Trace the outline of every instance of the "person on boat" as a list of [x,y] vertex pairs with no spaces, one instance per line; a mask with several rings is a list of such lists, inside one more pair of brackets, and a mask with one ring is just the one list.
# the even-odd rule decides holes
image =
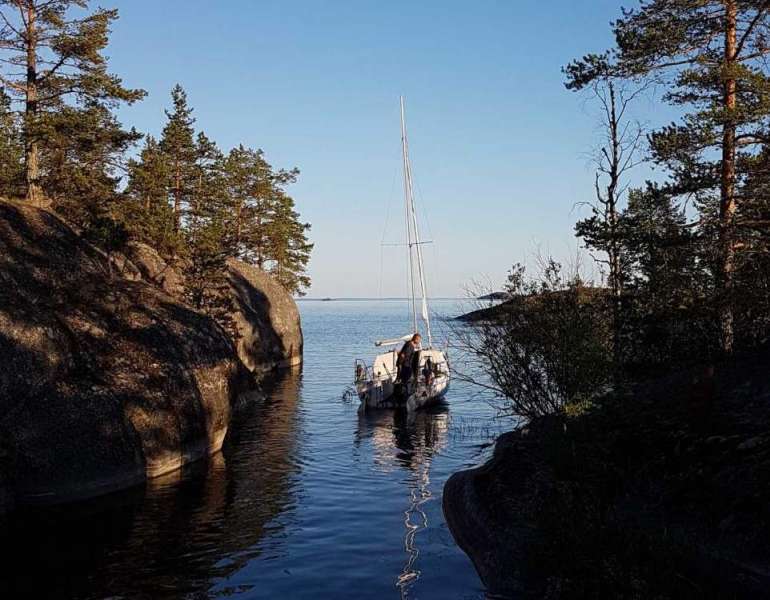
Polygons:
[[420,348],[421,342],[421,334],[415,333],[410,340],[406,342],[400,351],[397,358],[398,375],[398,379],[404,384],[408,383],[411,379],[414,372],[413,364],[416,353]]

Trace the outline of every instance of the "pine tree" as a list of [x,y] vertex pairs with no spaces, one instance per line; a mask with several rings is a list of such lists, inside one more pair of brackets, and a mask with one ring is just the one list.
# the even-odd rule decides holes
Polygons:
[[667,190],[656,184],[648,182],[645,188],[630,190],[628,206],[621,214],[619,227],[624,254],[629,264],[629,283],[638,289],[643,288],[645,295],[652,299],[655,305],[681,306],[691,304],[695,297],[706,292],[702,288],[699,292],[696,281],[700,280],[696,243],[683,210],[677,207],[675,200]]
[[285,187],[296,180],[298,173],[297,169],[275,171],[265,159],[262,151],[239,146],[230,152],[225,163],[225,169],[231,216],[230,235],[232,256],[254,265],[275,275],[279,282],[291,293],[300,293],[311,284],[305,272],[312,246],[307,240],[306,233],[311,226],[299,220],[299,215],[294,209],[294,201],[285,192]]
[[587,56],[567,67],[571,86],[581,88],[610,70],[615,76],[627,78],[651,77],[668,88],[665,100],[687,111],[682,120],[655,133],[651,138],[653,160],[671,170],[670,191],[680,197],[696,197],[706,215],[713,215],[716,221],[712,246],[715,259],[716,300],[720,310],[721,347],[726,354],[732,352],[734,344],[734,287],[738,242],[736,224],[738,213],[746,208],[741,186],[746,176],[738,168],[767,138],[767,116],[770,111],[770,81],[764,71],[764,60],[770,51],[767,41],[770,30],[770,3],[758,0],[644,0],[638,9],[624,10],[622,17],[613,24],[617,47],[611,53]]
[[226,262],[232,246],[228,243],[228,221],[230,204],[226,194],[227,187],[225,179],[224,156],[215,143],[202,132],[196,138],[195,185],[188,217],[185,224],[186,243],[190,266],[186,274],[189,301],[194,306],[211,314],[224,323],[229,305],[229,296],[226,292],[227,282]]
[[[108,108],[101,104],[95,103],[84,108],[65,106],[48,114],[44,122],[44,140],[41,167],[41,184],[56,211],[84,230],[87,235],[107,226],[119,195],[118,190],[124,167],[123,163],[125,154],[142,137],[135,130],[125,131]],[[96,241],[104,236],[98,233]]]
[[736,220],[738,243],[740,247],[737,257],[735,289],[736,335],[740,335],[748,345],[757,345],[767,342],[770,337],[770,146],[765,144],[761,152],[747,160],[739,167],[739,171],[748,172],[742,191],[743,198]]
[[8,198],[23,196],[23,184],[24,172],[23,167],[24,151],[19,120],[12,110],[10,97],[0,88],[0,196]]
[[298,170],[275,170],[266,161],[262,151],[239,146],[225,156],[213,141],[202,132],[195,133],[193,114],[184,91],[178,84],[172,92],[173,108],[165,113],[168,119],[159,142],[149,136],[139,158],[130,162],[128,183],[124,200],[120,204],[121,219],[133,236],[157,248],[166,259],[185,261],[186,297],[192,305],[211,314],[227,325],[227,258],[237,258],[274,274],[278,281],[292,293],[302,293],[311,283],[305,272],[312,246],[307,239],[308,224],[301,222],[293,201],[285,192],[285,186],[296,180]]
[[276,196],[273,215],[268,234],[269,255],[272,262],[270,271],[286,290],[295,294],[304,295],[304,290],[310,287],[310,280],[306,272],[313,246],[307,239],[307,233],[310,229],[310,224],[301,222],[300,216],[294,209],[294,200],[280,191]]
[[[166,259],[173,260],[184,257],[188,250],[188,233],[185,229],[185,218],[193,212],[195,196],[201,194],[204,177],[199,160],[200,149],[195,140],[193,109],[189,107],[186,93],[180,85],[176,85],[171,92],[173,108],[165,111],[167,119],[159,141],[149,135],[139,158],[130,162],[126,198],[120,211],[121,217],[135,237],[144,241],[157,248]],[[205,143],[212,145],[204,136]]]
[[231,255],[263,268],[267,259],[267,243],[266,230],[270,217],[270,207],[272,187],[272,170],[269,164],[265,161],[261,150],[252,150],[242,145],[231,150],[225,162],[225,172],[227,184],[227,192],[230,203],[230,233]]
[[193,109],[188,106],[187,94],[181,86],[177,84],[172,91],[173,110],[166,112],[167,122],[163,130],[160,142],[160,149],[165,155],[169,161],[171,171],[170,175],[169,188],[173,205],[175,229],[179,231],[182,226],[183,213],[190,204],[196,185],[196,170],[195,166],[197,155],[194,126],[195,120],[192,116]]
[[223,194],[224,156],[217,144],[208,138],[205,133],[199,132],[195,140],[195,154],[193,172],[193,190],[191,194],[191,211],[193,215],[199,213],[205,201],[215,197],[221,199]]
[[169,185],[171,166],[154,137],[148,136],[138,159],[130,161],[127,187],[124,201],[120,204],[120,217],[134,237],[156,248],[163,256],[170,257],[181,253],[183,241],[175,226],[173,209],[169,202]]
[[119,102],[135,102],[144,96],[144,91],[125,88],[118,77],[108,72],[103,52],[108,43],[109,27],[117,17],[117,10],[98,9],[82,18],[74,18],[71,13],[75,9],[88,9],[89,0],[0,0],[0,50],[4,55],[5,72],[0,73],[0,83],[17,99],[23,103],[23,137],[25,149],[26,196],[32,203],[43,203],[40,150],[49,129],[45,122],[47,114],[61,109],[68,96],[86,104],[98,102],[108,107]]
[[688,225],[684,210],[677,206],[676,198],[664,187],[648,182],[645,188],[630,190],[627,208],[620,214],[619,225],[622,253],[627,263],[628,274],[624,331],[627,346],[624,350],[624,359],[631,363],[665,369],[686,365],[711,357],[715,344],[714,314],[704,302],[713,292],[704,271],[700,248],[701,240]]

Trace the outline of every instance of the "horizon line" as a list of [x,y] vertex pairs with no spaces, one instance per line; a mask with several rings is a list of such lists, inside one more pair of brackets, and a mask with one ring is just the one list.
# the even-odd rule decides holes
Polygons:
[[[411,299],[407,297],[380,297],[363,296],[359,297],[295,297],[295,301],[375,301],[410,301]],[[450,296],[442,297],[436,296],[428,299],[431,300],[473,300],[476,298]]]

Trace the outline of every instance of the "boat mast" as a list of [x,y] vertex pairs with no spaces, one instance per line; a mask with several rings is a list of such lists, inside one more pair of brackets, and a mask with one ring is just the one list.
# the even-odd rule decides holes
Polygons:
[[404,168],[404,183],[407,226],[407,238],[409,265],[409,275],[412,297],[412,307],[414,330],[417,331],[417,318],[413,258],[416,253],[417,273],[419,277],[420,289],[422,299],[421,306],[421,314],[426,326],[429,347],[432,347],[432,336],[427,298],[427,288],[425,280],[421,243],[414,199],[411,166],[409,158],[405,120],[404,99],[402,95],[400,99],[401,111],[402,147]]
[[413,256],[412,223],[410,217],[411,203],[410,199],[411,195],[411,182],[408,155],[408,150],[405,120],[404,99],[401,95],[400,100],[401,130],[402,151],[404,186],[406,229],[407,263],[408,267],[408,282],[411,292],[412,332],[417,332],[417,318],[414,281],[413,274]]

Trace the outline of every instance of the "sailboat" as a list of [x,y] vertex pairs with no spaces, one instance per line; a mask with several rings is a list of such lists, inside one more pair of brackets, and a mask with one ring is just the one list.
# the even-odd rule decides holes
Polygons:
[[[423,261],[423,256],[413,191],[412,170],[409,153],[405,116],[404,100],[403,95],[400,99],[401,132],[406,230],[407,264],[410,293],[411,321],[411,332],[401,337],[375,342],[375,346],[380,348],[393,347],[390,351],[382,352],[375,357],[371,366],[361,359],[355,361],[355,385],[362,409],[404,406],[411,412],[436,403],[441,400],[449,389],[450,379],[450,367],[446,352],[433,346],[429,306]],[[418,321],[418,306],[427,345],[418,349],[413,358],[412,377],[407,381],[400,381],[397,359],[400,346],[412,339],[414,333],[422,333]]]

